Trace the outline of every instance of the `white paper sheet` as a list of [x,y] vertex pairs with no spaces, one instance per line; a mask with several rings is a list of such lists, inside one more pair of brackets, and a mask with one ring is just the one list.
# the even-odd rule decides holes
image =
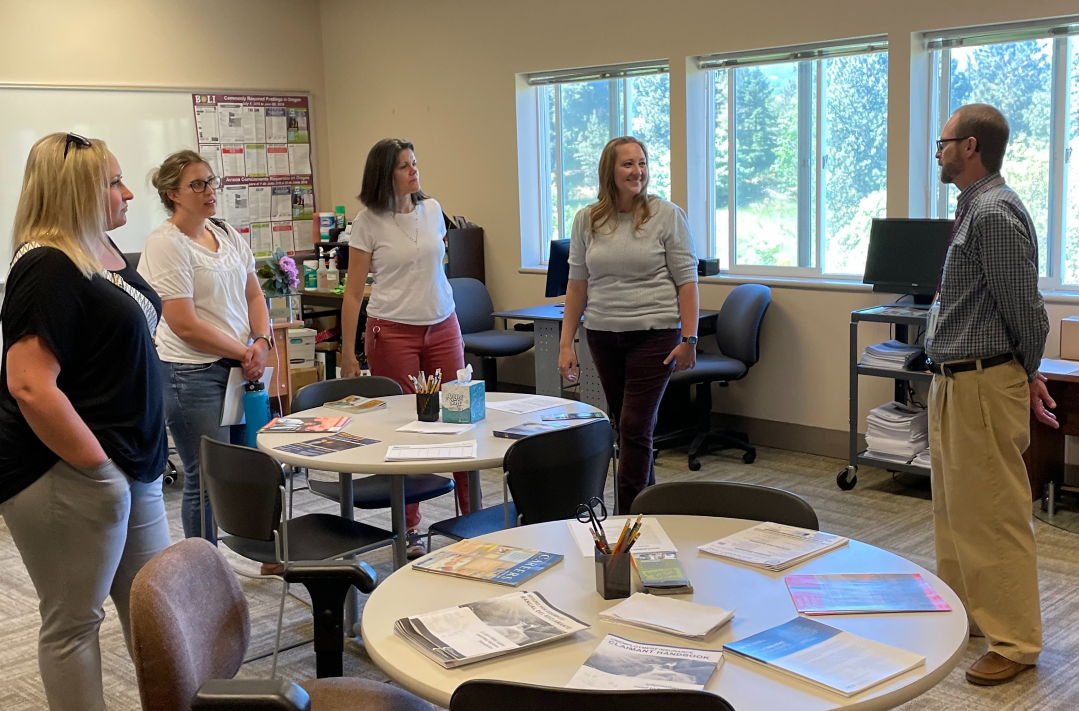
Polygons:
[[417,420],[396,429],[400,432],[430,434],[441,434],[454,435],[459,434],[473,427],[473,424],[466,424],[435,422],[422,422]]
[[195,114],[198,138],[199,143],[220,143],[220,133],[218,125],[218,111],[216,106],[197,106],[195,109]]
[[227,222],[234,225],[250,222],[248,202],[248,187],[244,185],[231,185],[223,187],[221,198],[222,215]]
[[274,221],[286,220],[291,221],[292,215],[292,192],[290,186],[273,186],[271,189],[271,212],[270,219]]
[[246,177],[246,171],[244,157],[245,150],[243,144],[229,144],[221,146],[222,172],[222,177]]
[[218,124],[221,143],[244,143],[243,104],[218,103]]
[[274,250],[280,249],[287,253],[295,253],[295,246],[292,223],[290,222],[276,222],[272,224],[272,241]]
[[309,175],[312,173],[310,160],[310,148],[308,144],[290,144],[288,147],[288,157],[291,175]]
[[248,194],[249,204],[249,213],[252,222],[269,222],[271,218],[271,188],[268,186],[249,186]]
[[538,395],[534,395],[508,400],[501,400],[497,401],[487,400],[485,408],[516,414],[525,414],[565,405],[566,401],[559,398]]
[[222,176],[223,172],[220,149],[220,145],[200,145],[199,150],[200,155],[206,160],[212,172],[216,176]]
[[287,139],[287,109],[283,107],[267,107],[265,113],[266,142],[271,143],[286,143]]
[[[645,517],[642,521],[641,534],[631,551],[632,553],[677,552],[677,547],[665,532],[657,519]],[[571,519],[567,523],[583,557],[593,558],[596,545],[590,534],[591,524]],[[613,547],[624,526],[627,518],[609,518],[601,523],[609,543]],[[631,523],[636,520],[636,517],[628,517]]]
[[610,621],[618,622],[692,638],[704,638],[731,619],[734,615],[734,611],[692,602],[638,592],[622,602],[600,613],[600,618]]
[[[243,407],[244,385],[247,381],[243,376],[242,368],[230,368],[229,377],[227,383],[220,424],[222,426],[245,424]],[[267,366],[264,371],[263,376],[260,380],[268,390],[274,368]]]
[[246,106],[244,110],[244,119],[243,123],[245,143],[264,143],[266,139],[265,120],[265,107]]
[[385,456],[385,461],[398,461],[468,459],[474,459],[477,455],[477,440],[465,441],[434,445],[394,445],[389,447]]
[[267,156],[265,144],[245,144],[245,158],[247,175],[250,177],[267,177]]
[[289,176],[288,145],[267,145],[267,158],[268,174],[271,176]]
[[273,245],[271,223],[267,222],[256,222],[250,224],[250,233],[251,239],[250,246],[255,257],[267,257],[272,255]]

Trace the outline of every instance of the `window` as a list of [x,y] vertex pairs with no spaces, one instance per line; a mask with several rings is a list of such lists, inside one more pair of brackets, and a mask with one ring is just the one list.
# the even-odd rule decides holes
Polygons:
[[670,200],[670,89],[667,62],[653,62],[633,65],[587,69],[528,76],[527,81],[537,92],[540,209],[542,260],[545,264],[550,240],[568,237],[576,214],[581,208],[595,201],[598,195],[598,163],[604,146],[612,138],[630,134],[644,142],[649,154],[649,192]]
[[802,276],[860,274],[864,267],[871,218],[885,215],[887,128],[887,42],[883,36],[803,47],[698,58],[698,66],[711,72],[707,85],[713,173],[709,212],[713,254],[719,258],[723,268],[736,273],[785,272]]
[[[926,34],[933,72],[934,138],[938,136],[948,118],[958,107],[971,103],[989,103],[1002,111],[1010,124],[1010,141],[1001,172],[1029,210],[1037,234],[1039,270],[1043,289],[1079,290],[1079,175],[1072,156],[1079,144],[1079,18],[1048,23],[1027,23]],[[933,192],[930,213],[940,218],[954,215],[958,189],[941,183],[935,160],[930,163]]]

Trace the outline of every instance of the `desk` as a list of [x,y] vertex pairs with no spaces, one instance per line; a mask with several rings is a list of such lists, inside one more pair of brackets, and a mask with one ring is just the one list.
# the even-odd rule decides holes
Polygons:
[[[558,358],[563,308],[556,304],[545,304],[539,306],[495,312],[494,316],[499,318],[526,321],[532,321],[535,325],[535,381],[537,394],[563,397],[563,381],[558,369]],[[607,403],[590,352],[582,333],[577,352],[579,371],[579,399],[607,412]],[[718,311],[701,310],[699,314],[698,337],[715,333],[715,321]]]
[[595,591],[594,559],[582,556],[563,521],[514,528],[484,536],[480,540],[559,553],[566,559],[521,587],[542,593],[553,605],[593,626],[572,638],[528,651],[445,671],[393,633],[394,622],[399,618],[505,594],[511,588],[416,571],[409,566],[392,574],[371,594],[364,611],[361,630],[367,651],[378,666],[400,686],[445,708],[454,690],[466,680],[484,678],[563,687],[608,632],[642,642],[715,649],[787,621],[797,616],[783,580],[784,574],[877,572],[920,573],[953,608],[946,613],[832,616],[822,621],[845,631],[925,655],[927,664],[850,699],[728,656],[705,688],[724,697],[738,711],[824,711],[834,709],[872,711],[896,707],[935,686],[959,663],[968,641],[967,616],[956,594],[936,576],[908,560],[858,541],[780,574],[767,573],[697,552],[697,546],[756,524],[743,520],[684,516],[660,516],[661,524],[679,549],[679,556],[694,586],[693,601],[736,610],[734,619],[703,643],[598,620],[598,613],[620,601],[604,601]]
[[[1064,457],[1065,435],[1079,436],[1079,374],[1060,373],[1069,367],[1052,367],[1052,365],[1067,366],[1072,362],[1055,359],[1042,359],[1042,372],[1048,380],[1046,385],[1050,395],[1058,405],[1053,410],[1060,424],[1060,429],[1054,429],[1038,421],[1031,411],[1030,418],[1030,446],[1023,455],[1034,501],[1043,499],[1043,509],[1053,514],[1055,506],[1055,496],[1064,482],[1065,461]],[[1079,372],[1079,362],[1074,362],[1075,370]],[[1048,497],[1047,490],[1051,490],[1054,494]]]

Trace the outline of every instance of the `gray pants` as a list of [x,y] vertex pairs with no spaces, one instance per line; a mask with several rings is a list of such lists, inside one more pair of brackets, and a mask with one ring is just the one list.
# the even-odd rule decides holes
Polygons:
[[112,460],[98,468],[82,469],[60,461],[34,484],[0,506],[1,511],[40,599],[39,668],[51,711],[104,711],[98,630],[104,616],[103,606],[106,595],[112,596],[130,650],[128,615],[129,592],[134,576],[154,555],[170,545],[160,478],[150,483],[133,482]]

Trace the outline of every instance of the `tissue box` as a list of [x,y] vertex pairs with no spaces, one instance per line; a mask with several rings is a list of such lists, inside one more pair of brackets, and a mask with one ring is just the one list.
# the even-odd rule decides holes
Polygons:
[[442,421],[448,423],[474,423],[485,419],[485,385],[483,380],[474,380],[467,382],[452,381],[441,385]]

